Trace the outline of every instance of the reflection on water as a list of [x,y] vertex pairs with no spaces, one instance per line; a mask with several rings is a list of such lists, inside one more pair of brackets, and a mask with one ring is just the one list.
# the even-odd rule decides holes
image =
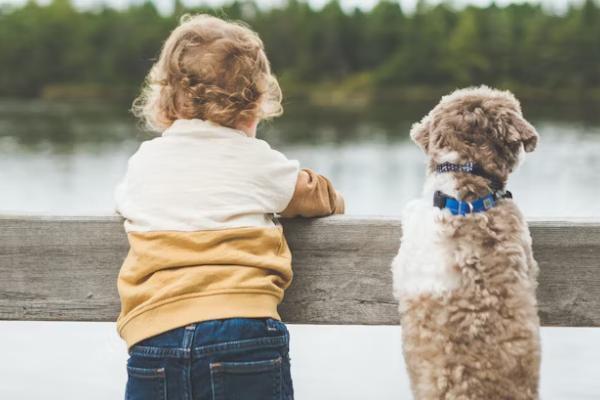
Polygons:
[[[88,103],[77,104],[2,101],[0,109],[0,213],[107,214],[112,213],[112,190],[124,170],[127,160],[142,140],[153,137],[139,131],[123,105]],[[283,118],[262,125],[259,135],[290,157],[330,177],[345,195],[349,213],[389,215],[398,214],[405,203],[419,194],[423,180],[425,158],[407,136],[410,125],[428,111],[432,104],[393,105],[344,111],[295,105],[292,101],[288,106],[289,111]],[[531,118],[541,134],[540,146],[510,180],[509,185],[522,209],[530,217],[573,217],[600,216],[600,202],[596,201],[600,192],[596,173],[600,168],[600,121],[577,122],[570,113],[558,119],[543,115],[541,107],[531,107],[536,111]]]

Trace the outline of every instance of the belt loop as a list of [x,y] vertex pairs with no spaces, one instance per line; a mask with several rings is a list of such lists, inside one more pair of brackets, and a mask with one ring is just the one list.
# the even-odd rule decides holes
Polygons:
[[278,330],[277,321],[271,318],[268,318],[266,321],[267,330],[270,331],[276,331]]
[[196,324],[192,324],[187,326],[186,326],[184,330],[184,334],[182,343],[182,347],[185,349],[191,349],[192,344],[195,332]]

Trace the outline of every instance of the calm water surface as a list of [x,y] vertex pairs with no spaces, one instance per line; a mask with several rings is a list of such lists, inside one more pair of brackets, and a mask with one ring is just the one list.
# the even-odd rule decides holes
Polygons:
[[[123,106],[92,103],[75,104],[0,100],[0,214],[112,214],[112,189],[122,175],[128,158],[148,135],[139,132]],[[261,126],[259,135],[288,156],[328,176],[344,194],[350,214],[390,215],[399,214],[404,204],[419,194],[423,183],[425,158],[408,138],[410,124],[419,119],[433,104],[400,105],[348,111],[305,107],[292,101],[287,104],[287,113],[282,119]],[[6,362],[0,364],[0,399],[121,399],[125,378],[124,363],[126,353],[111,324],[0,322],[0,353]],[[600,120],[596,113],[577,109],[565,110],[563,106],[525,106],[526,115],[539,130],[541,137],[539,148],[512,177],[508,185],[526,215],[530,217],[572,217],[600,219]],[[297,399],[410,399],[409,390],[400,349],[400,327],[328,327],[292,326],[292,358]],[[544,328],[542,332],[544,351],[542,377],[542,398],[556,400],[600,399],[600,330]]]
[[[138,148],[140,141],[153,137],[137,130],[134,122],[122,109],[103,104],[85,103],[79,105],[0,101],[0,212],[14,213],[87,214],[111,214],[113,205],[112,196],[114,186],[124,172],[127,159]],[[404,204],[419,194],[423,183],[425,157],[407,137],[410,124],[419,119],[432,105],[426,104],[409,107],[366,110],[341,111],[303,107],[292,104],[288,105],[289,112],[282,119],[262,125],[258,134],[288,156],[330,177],[347,198],[348,213],[386,215],[399,214]],[[509,186],[526,215],[532,217],[600,217],[600,177],[600,121],[589,119],[558,118],[534,113],[530,119],[538,128],[541,138],[538,149],[528,157],[525,163],[510,179]]]

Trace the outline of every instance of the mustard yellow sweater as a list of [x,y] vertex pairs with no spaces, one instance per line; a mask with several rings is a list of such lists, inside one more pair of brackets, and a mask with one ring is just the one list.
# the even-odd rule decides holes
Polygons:
[[117,212],[124,216],[130,249],[119,274],[118,285],[122,308],[117,323],[118,331],[129,347],[142,340],[172,329],[196,322],[235,317],[269,317],[279,319],[277,307],[292,279],[291,256],[281,226],[274,221],[273,215],[314,217],[344,212],[343,200],[327,179],[309,170],[300,170],[298,164],[270,148],[266,142],[246,136],[242,132],[199,120],[178,120],[158,138],[143,143],[129,161],[127,173],[116,191]]

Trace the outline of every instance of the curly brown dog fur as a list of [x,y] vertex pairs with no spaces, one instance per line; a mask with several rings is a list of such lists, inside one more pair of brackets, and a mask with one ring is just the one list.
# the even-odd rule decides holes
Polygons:
[[437,190],[461,200],[471,201],[491,193],[489,181],[479,176],[460,172],[437,174],[435,165],[445,162],[459,163],[476,162],[487,172],[505,184],[509,175],[518,164],[522,152],[535,150],[538,136],[534,128],[523,118],[519,103],[511,93],[499,91],[483,86],[459,90],[447,96],[420,122],[413,126],[410,135],[429,157],[424,197],[409,204],[404,214],[402,246],[393,264],[395,294],[400,301],[404,354],[415,400],[537,400],[540,361],[539,322],[535,296],[537,265],[532,254],[530,236],[526,222],[514,202],[509,199],[498,200],[497,205],[485,212],[456,216],[432,206],[433,193]]

